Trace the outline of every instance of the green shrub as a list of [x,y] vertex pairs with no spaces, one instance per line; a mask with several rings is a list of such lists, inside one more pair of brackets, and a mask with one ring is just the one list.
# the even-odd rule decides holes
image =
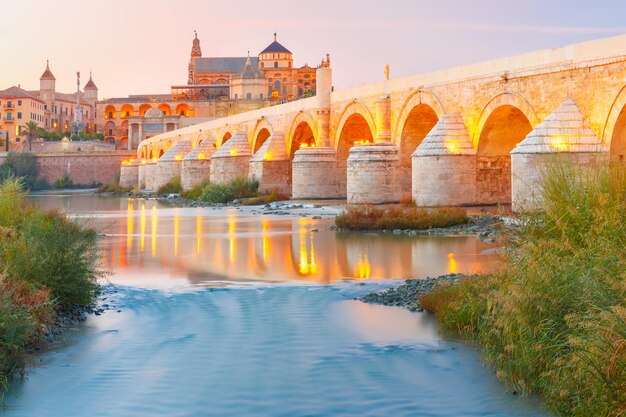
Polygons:
[[261,205],[270,203],[280,201],[288,200],[290,198],[287,196],[279,193],[273,192],[268,193],[270,194],[266,194],[255,197],[246,198],[241,202],[245,205]]
[[394,206],[386,208],[379,208],[368,205],[362,206],[351,206],[343,213],[337,216],[335,220],[336,226],[342,229],[353,230],[388,230],[399,229],[424,230],[432,228],[442,228],[467,223],[469,219],[466,214],[465,210],[457,208],[445,208],[428,210],[417,208],[413,206]]
[[441,288],[422,299],[422,305],[438,314],[442,322],[478,340],[497,369],[497,375],[513,390],[529,394],[541,394],[559,415],[576,417],[621,415],[626,401],[626,172],[620,167],[583,170],[556,163],[547,168],[541,190],[541,210],[524,214],[521,219],[524,226],[509,236],[503,268],[491,277]]
[[189,190],[181,192],[181,196],[185,198],[197,200],[200,199],[204,189],[208,186],[209,182],[209,181],[205,180],[200,183],[197,184]]
[[13,279],[25,281],[42,288],[49,288],[54,299],[61,304],[70,304],[74,303],[86,305],[92,303],[97,287],[97,280],[102,274],[98,266],[97,234],[94,230],[85,228],[69,220],[62,214],[54,212],[46,213],[39,211],[33,211],[24,217],[17,227],[18,236],[0,241],[0,261],[9,277]]
[[208,184],[204,189],[200,198],[200,200],[214,204],[221,203],[227,203],[237,199],[243,199],[257,196],[258,192],[259,182],[255,180],[248,180],[241,178],[237,178],[226,184]]
[[99,186],[97,192],[102,193],[127,193],[133,190],[131,187],[120,187],[119,182],[120,178],[118,174],[110,183],[103,184]]
[[181,181],[179,176],[175,176],[170,181],[163,185],[157,190],[157,194],[161,195],[168,194],[180,194],[182,191]]
[[10,178],[0,182],[0,227],[5,229],[5,234],[8,233],[8,229],[12,229],[18,225],[26,214],[28,210],[26,194],[22,192],[22,184],[21,179],[14,178]]
[[12,151],[8,153],[7,158],[0,171],[0,181],[11,176],[22,178],[23,185],[26,189],[30,189],[35,183],[38,177],[39,171],[37,164],[36,157],[33,153],[25,152],[14,152]]
[[71,179],[66,173],[62,178],[57,179],[54,184],[54,188],[57,189],[71,189],[75,187],[75,185]]

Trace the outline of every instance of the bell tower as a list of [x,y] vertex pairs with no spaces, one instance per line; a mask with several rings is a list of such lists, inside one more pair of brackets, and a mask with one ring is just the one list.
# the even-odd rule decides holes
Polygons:
[[194,31],[194,35],[195,35],[193,40],[191,54],[191,58],[188,67],[189,76],[188,79],[188,84],[195,84],[195,67],[196,59],[202,57],[202,54],[200,45],[200,41],[197,36],[197,31]]

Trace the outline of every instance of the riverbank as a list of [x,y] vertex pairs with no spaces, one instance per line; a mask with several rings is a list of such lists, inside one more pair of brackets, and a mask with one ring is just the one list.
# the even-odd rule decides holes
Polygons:
[[437,285],[446,284],[455,284],[468,276],[461,274],[447,274],[436,277],[428,277],[420,279],[408,279],[401,285],[397,287],[370,293],[359,299],[365,303],[401,307],[413,312],[420,311],[425,311],[420,304],[420,298],[426,294],[430,293]]
[[26,374],[26,364],[31,361],[31,354],[46,347],[68,327],[80,321],[94,303],[99,292],[98,280],[106,275],[100,267],[97,232],[92,229],[71,220],[58,210],[44,211],[29,203],[21,179],[8,178],[0,183],[0,275],[0,403],[12,378]]

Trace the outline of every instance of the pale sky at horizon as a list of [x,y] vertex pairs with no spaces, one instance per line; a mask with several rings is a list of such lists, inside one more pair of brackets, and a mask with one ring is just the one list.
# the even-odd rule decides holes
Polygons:
[[106,1],[50,0],[3,0],[0,4],[0,90],[18,84],[27,89],[38,89],[40,77],[48,57],[57,82],[57,92],[75,92],[75,71],[82,71],[81,88],[86,83],[91,69],[99,91],[99,98],[124,97],[130,94],[168,94],[172,84],[185,84],[193,31],[197,30],[204,56],[245,56],[248,48],[254,56],[273,40],[273,32],[277,30],[279,41],[294,53],[294,65],[317,65],[327,51],[331,56],[335,88],[339,89],[382,80],[384,63],[389,63],[392,78],[593,39],[626,33],[626,2],[617,0],[576,1],[566,0],[528,0],[521,2],[486,0],[463,1],[459,0],[426,1],[422,0],[364,0],[358,1],[318,0],[302,6],[292,0],[274,0],[270,2],[237,0],[222,2],[195,0],[110,0]]

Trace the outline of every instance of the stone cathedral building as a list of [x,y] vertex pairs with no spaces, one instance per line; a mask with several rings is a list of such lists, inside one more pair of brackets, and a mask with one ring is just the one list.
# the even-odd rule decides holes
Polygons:
[[[276,33],[272,42],[256,56],[247,55],[231,57],[219,57],[203,56],[199,38],[195,32],[187,69],[187,84],[172,85],[170,94],[145,94],[106,99],[98,102],[98,131],[104,133],[107,142],[116,144],[118,149],[135,149],[141,141],[153,136],[217,117],[223,117],[261,108],[315,94],[316,84],[316,68],[306,64],[299,67],[294,66],[293,53],[279,42]],[[327,55],[323,65],[329,65],[329,59]]]

